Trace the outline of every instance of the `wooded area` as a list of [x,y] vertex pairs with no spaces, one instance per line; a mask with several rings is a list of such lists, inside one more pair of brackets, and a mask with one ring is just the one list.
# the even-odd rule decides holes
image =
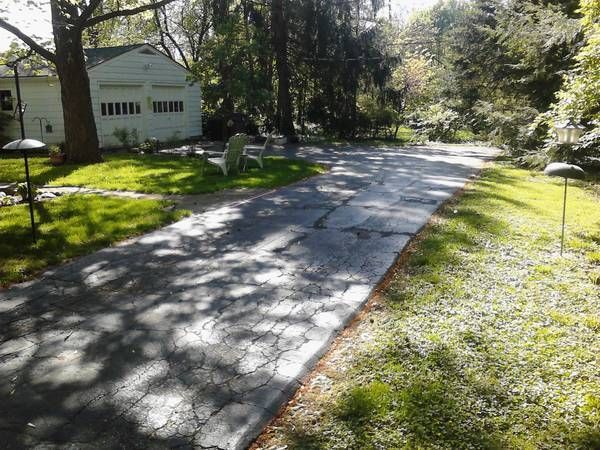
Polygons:
[[[443,0],[428,10],[418,11],[404,21],[393,17],[387,0],[268,0],[181,0],[146,3],[138,1],[90,0],[71,13],[87,23],[80,29],[84,46],[98,47],[148,41],[187,67],[202,84],[206,132],[219,139],[226,130],[226,122],[238,112],[248,133],[274,127],[287,136],[316,134],[348,138],[384,137],[394,139],[401,124],[414,128],[419,139],[453,141],[469,139],[487,140],[510,147],[523,162],[539,166],[551,159],[575,159],[598,154],[600,106],[600,4],[594,0],[470,0]],[[568,118],[582,122],[588,129],[579,146],[567,149],[555,146],[550,138],[553,123]],[[58,63],[56,68],[70,80],[74,71]],[[63,45],[61,34],[54,30],[58,56]],[[118,13],[142,8],[137,15]]]

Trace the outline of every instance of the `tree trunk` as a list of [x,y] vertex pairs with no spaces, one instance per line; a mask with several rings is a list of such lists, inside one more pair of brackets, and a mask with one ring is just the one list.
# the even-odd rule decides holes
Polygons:
[[292,105],[290,91],[290,73],[288,61],[287,42],[288,38],[287,31],[287,23],[284,14],[283,0],[272,0],[271,11],[272,41],[275,54],[276,67],[278,76],[277,115],[278,128],[281,133],[287,136],[293,136],[295,133],[292,116]]
[[60,82],[65,132],[65,149],[67,160],[74,163],[94,163],[102,160],[93,112],[88,75],[84,55],[81,34],[81,30],[55,24],[66,23],[53,1],[52,16],[55,25],[53,30],[56,49],[55,65]]

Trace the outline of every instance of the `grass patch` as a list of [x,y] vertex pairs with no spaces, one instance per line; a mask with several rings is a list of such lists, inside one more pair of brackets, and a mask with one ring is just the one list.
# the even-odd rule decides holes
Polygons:
[[[91,165],[76,165],[52,166],[46,157],[30,157],[30,167],[32,182],[37,185],[76,186],[113,190],[124,190],[148,193],[171,194],[183,194],[204,193],[233,188],[273,188],[291,183],[298,180],[325,172],[326,168],[319,164],[298,160],[291,160],[280,157],[269,157],[265,159],[265,169],[251,168],[247,172],[224,177],[215,167],[207,165],[204,175],[201,175],[203,163],[200,159],[157,155],[106,154],[102,163]],[[12,155],[0,157],[0,181],[17,182],[24,180],[24,165],[21,157]]]
[[171,204],[164,201],[129,199],[88,195],[68,195],[46,202],[35,203],[35,215],[38,226],[38,243],[32,244],[29,223],[29,213],[27,205],[22,205],[0,208],[0,286],[6,286],[11,283],[27,280],[44,268],[63,262],[71,258],[92,252],[129,237],[151,230],[187,215],[186,211],[172,211],[165,209]]
[[600,320],[598,306],[600,287],[594,280],[600,248],[600,199],[583,182],[569,189],[565,258],[559,257],[562,190],[560,181],[500,164],[485,170],[480,180],[469,187],[460,199],[442,210],[440,219],[426,229],[407,262],[397,272],[376,307],[321,365],[320,380],[303,391],[295,407],[288,409],[260,443],[262,447],[286,445],[291,449],[360,449],[439,448],[600,449]]

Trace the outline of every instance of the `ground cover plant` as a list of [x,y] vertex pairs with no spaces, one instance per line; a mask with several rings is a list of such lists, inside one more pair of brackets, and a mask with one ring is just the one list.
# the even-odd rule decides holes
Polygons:
[[[74,165],[52,166],[45,157],[31,157],[30,162],[32,181],[36,185],[75,186],[113,190],[124,190],[163,194],[182,194],[205,193],[231,188],[272,188],[288,184],[298,180],[325,172],[325,167],[315,163],[278,157],[265,157],[265,169],[251,168],[246,172],[225,177],[213,167],[207,166],[202,174],[202,160],[195,158],[172,157],[160,155],[137,155],[118,153],[104,156],[105,161],[94,165]],[[0,181],[13,182],[22,181],[24,171],[22,158],[18,156],[0,157]]]
[[38,224],[38,242],[34,245],[31,239],[28,206],[24,204],[0,209],[0,286],[26,280],[48,266],[57,264],[74,257],[90,253],[124,239],[151,230],[187,215],[187,211],[180,210],[174,211],[170,208],[171,203],[164,201],[115,198],[90,195],[68,195],[53,200],[35,203],[35,213]]
[[260,448],[317,449],[474,448],[565,449],[600,449],[600,218],[600,196],[592,184],[580,183],[569,189],[568,226],[565,257],[559,257],[562,188],[561,181],[498,163],[484,171],[482,178],[469,187],[460,199],[447,205],[414,245],[411,252],[397,267],[390,282],[358,325],[344,336],[290,406],[258,443]]

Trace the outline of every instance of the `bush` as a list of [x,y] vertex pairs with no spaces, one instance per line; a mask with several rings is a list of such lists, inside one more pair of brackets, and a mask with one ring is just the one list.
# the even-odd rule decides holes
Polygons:
[[419,114],[422,118],[418,124],[419,134],[425,135],[429,140],[449,142],[453,140],[458,130],[462,128],[462,121],[459,113],[452,109],[445,106],[441,103],[430,106],[426,111]]
[[118,127],[114,129],[112,134],[121,144],[125,148],[130,148],[135,145],[139,142],[139,137],[138,132],[135,128],[130,131],[127,127]]
[[543,138],[548,134],[544,122],[534,122],[539,113],[535,108],[524,106],[514,99],[502,99],[493,103],[479,100],[472,109],[476,119],[489,140],[496,145],[506,146],[519,155],[526,149],[533,149],[543,142]]
[[[25,201],[29,199],[28,194],[27,183],[23,182],[17,185],[17,194],[22,197],[23,201]],[[33,185],[31,185],[31,191],[33,198],[35,198],[37,194],[37,188]]]

